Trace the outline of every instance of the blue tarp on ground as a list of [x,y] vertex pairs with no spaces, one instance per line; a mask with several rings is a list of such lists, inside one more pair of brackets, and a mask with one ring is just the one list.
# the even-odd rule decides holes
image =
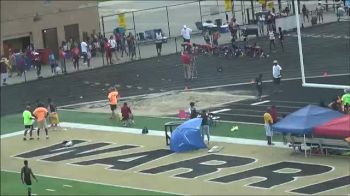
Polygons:
[[283,119],[272,126],[272,130],[275,132],[289,133],[298,134],[307,134],[311,133],[312,129],[316,126],[323,124],[327,122],[343,115],[343,114],[333,110],[313,105],[309,105],[296,111],[290,114]]
[[202,148],[206,148],[206,146],[201,136],[200,130],[201,126],[202,120],[201,118],[196,118],[187,121],[182,124],[175,129],[172,133],[170,141],[170,150],[174,151],[175,152],[183,152],[192,150],[196,150]]

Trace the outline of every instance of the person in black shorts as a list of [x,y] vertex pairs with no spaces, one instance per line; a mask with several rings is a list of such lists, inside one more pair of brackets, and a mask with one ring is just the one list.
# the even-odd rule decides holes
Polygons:
[[263,74],[259,74],[259,76],[255,79],[255,83],[257,90],[257,98],[260,102],[262,99],[262,92],[263,82],[262,80]]
[[155,44],[156,42],[156,48],[158,59],[159,60],[160,55],[161,57],[162,43],[162,38],[163,40],[162,32],[156,32],[156,39]]
[[28,167],[28,161],[26,160],[24,160],[24,167],[22,167],[21,172],[21,177],[22,183],[26,185],[27,187],[28,192],[28,196],[32,195],[31,194],[31,184],[32,186],[31,177],[32,177],[37,181],[38,181],[34,174],[33,173],[31,169],[31,168]]

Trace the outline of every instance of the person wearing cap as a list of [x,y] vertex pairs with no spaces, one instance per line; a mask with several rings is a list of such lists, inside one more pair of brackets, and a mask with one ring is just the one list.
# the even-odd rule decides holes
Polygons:
[[188,28],[185,24],[181,30],[181,35],[183,36],[184,42],[188,42],[188,43],[190,42],[191,32],[192,34],[192,29]]
[[345,89],[344,92],[345,94],[341,97],[342,105],[343,109],[342,109],[345,113],[349,113],[350,101],[350,89]]
[[272,73],[273,77],[273,82],[275,86],[274,93],[279,92],[279,89],[281,77],[281,71],[282,69],[280,65],[279,65],[277,60],[274,60],[273,63]]

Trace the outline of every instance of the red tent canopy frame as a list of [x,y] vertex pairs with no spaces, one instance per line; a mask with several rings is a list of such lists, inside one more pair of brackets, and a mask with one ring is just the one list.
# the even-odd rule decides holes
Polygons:
[[335,138],[340,138],[344,139],[345,138],[350,137],[350,115],[344,115],[344,116],[334,119],[322,125],[318,126],[314,128],[313,133],[315,136],[319,136]]

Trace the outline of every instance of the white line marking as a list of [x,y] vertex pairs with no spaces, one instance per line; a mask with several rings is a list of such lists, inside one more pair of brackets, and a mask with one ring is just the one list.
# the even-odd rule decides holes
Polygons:
[[[37,172],[36,171],[36,176],[46,177],[49,178],[65,180],[80,182],[84,183],[88,183],[97,185],[101,185],[114,187],[121,188],[126,188],[139,190],[155,192],[167,194],[176,195],[182,195],[185,193],[179,193],[163,191],[152,189],[140,188],[128,186],[111,184],[98,182],[83,180],[76,179],[72,178],[68,178],[52,176],[48,175],[42,175]],[[20,173],[19,171],[15,171],[3,169],[0,170],[2,171],[16,173]]]
[[57,190],[50,189],[46,189],[44,190],[52,192],[56,191]]
[[[125,133],[136,134],[142,135],[141,130],[136,128],[127,128],[121,127],[105,126],[89,124],[71,123],[66,122],[62,122],[60,123],[62,127],[66,127],[73,128],[72,131],[74,131],[74,128],[79,129],[83,129],[96,131],[117,132]],[[267,146],[267,144],[265,140],[260,140],[246,139],[236,138],[217,136],[212,136],[212,141],[228,143],[239,144],[249,145],[262,146]],[[149,131],[148,135],[155,136],[164,137],[164,132],[162,131],[150,130]],[[286,145],[285,145],[281,142],[275,142],[275,145],[271,147],[286,148],[290,148]]]
[[15,136],[23,134],[24,130],[23,131],[19,131],[11,133],[1,135],[1,139]]
[[65,185],[64,183],[63,187],[67,187],[71,188],[73,186],[69,185]]
[[212,111],[209,113],[216,114],[222,112],[228,111],[232,110],[230,109],[224,108],[226,109],[215,110],[217,111]]
[[263,101],[250,104],[253,106],[262,104],[270,102],[270,100],[267,100]]

